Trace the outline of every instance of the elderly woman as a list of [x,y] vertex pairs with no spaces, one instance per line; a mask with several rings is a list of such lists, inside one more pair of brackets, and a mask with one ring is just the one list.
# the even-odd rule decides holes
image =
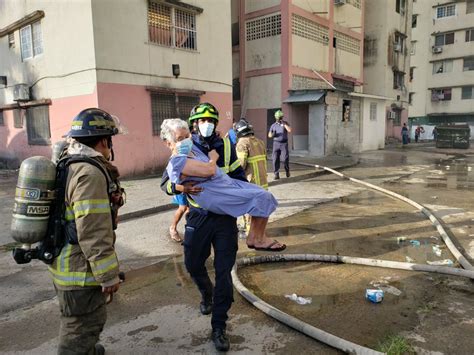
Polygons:
[[[276,209],[278,203],[271,193],[253,184],[230,178],[215,165],[219,155],[213,150],[207,156],[194,146],[190,136],[188,125],[185,121],[178,119],[166,119],[161,126],[161,137],[173,153],[166,169],[171,182],[179,185],[189,181],[198,182],[198,186],[202,187],[203,191],[197,195],[187,196],[191,206],[199,207],[217,214],[239,217],[245,214],[252,216],[252,220],[248,239],[250,243],[263,239],[269,215]],[[274,240],[270,245],[264,247],[248,244],[250,248],[269,251],[281,251],[287,247]]]

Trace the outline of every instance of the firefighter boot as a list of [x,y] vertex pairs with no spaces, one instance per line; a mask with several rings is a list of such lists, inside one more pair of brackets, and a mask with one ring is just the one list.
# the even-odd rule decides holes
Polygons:
[[227,338],[225,329],[217,328],[216,328],[212,330],[212,334],[211,338],[214,343],[216,350],[225,352],[229,350],[230,346],[230,343],[228,338]]

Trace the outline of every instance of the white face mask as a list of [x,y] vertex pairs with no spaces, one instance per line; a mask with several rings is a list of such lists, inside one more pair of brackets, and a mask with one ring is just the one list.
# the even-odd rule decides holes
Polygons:
[[200,132],[203,137],[209,137],[213,134],[215,126],[214,124],[209,122],[204,122],[206,123],[199,123],[198,127]]

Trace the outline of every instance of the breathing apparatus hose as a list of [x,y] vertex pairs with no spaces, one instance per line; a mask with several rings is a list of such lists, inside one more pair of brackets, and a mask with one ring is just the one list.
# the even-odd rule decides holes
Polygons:
[[427,216],[436,228],[449,249],[456,259],[464,269],[450,267],[409,263],[356,257],[333,255],[305,254],[278,254],[250,257],[239,258],[236,262],[232,271],[232,277],[234,286],[241,295],[254,306],[266,314],[302,333],[314,339],[347,353],[364,354],[381,354],[383,353],[359,345],[319,329],[284,312],[263,301],[244,286],[240,280],[237,273],[239,267],[254,265],[262,263],[304,261],[340,263],[397,269],[411,271],[428,272],[469,278],[474,280],[474,268],[456,247],[437,218],[425,207],[401,195],[366,182],[346,176],[332,169],[323,166],[315,165],[316,168],[320,168],[356,183],[360,184],[406,202],[420,211]]

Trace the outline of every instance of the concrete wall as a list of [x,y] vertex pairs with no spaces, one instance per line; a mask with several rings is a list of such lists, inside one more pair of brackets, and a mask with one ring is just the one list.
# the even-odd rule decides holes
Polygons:
[[321,17],[328,19],[329,17],[329,2],[332,0],[314,0],[310,1],[306,0],[292,0],[293,5],[297,6],[311,13],[314,13]]
[[[280,0],[242,0],[245,1],[245,13],[249,13],[265,9],[271,7],[280,5]],[[289,0],[285,0],[283,1],[287,1]]]
[[248,41],[245,42],[246,47],[245,54],[245,65],[246,71],[277,67],[281,65],[281,34],[280,35],[274,36]]
[[349,1],[348,3],[344,5],[334,6],[334,22],[340,25],[351,29],[356,32],[361,33],[362,29],[362,16],[361,9],[353,5],[353,1]]
[[344,75],[349,76],[353,78],[361,78],[361,68],[360,64],[361,60],[361,56],[339,49],[335,49],[336,67],[336,73]]
[[[382,100],[370,98],[365,98],[361,100],[362,106],[362,127],[360,141],[361,142],[360,149],[362,151],[381,149],[383,149],[385,145],[385,131],[386,119],[385,100]],[[372,103],[377,104],[376,117],[375,121],[370,119],[370,107]]]
[[265,75],[253,77],[247,79],[248,83],[248,109],[263,108],[276,108],[281,106],[281,74],[273,74],[269,75]]
[[328,61],[329,55],[329,47],[327,45],[294,35],[292,35],[292,63],[294,66],[309,69],[314,69],[325,72],[329,71],[329,65]]

